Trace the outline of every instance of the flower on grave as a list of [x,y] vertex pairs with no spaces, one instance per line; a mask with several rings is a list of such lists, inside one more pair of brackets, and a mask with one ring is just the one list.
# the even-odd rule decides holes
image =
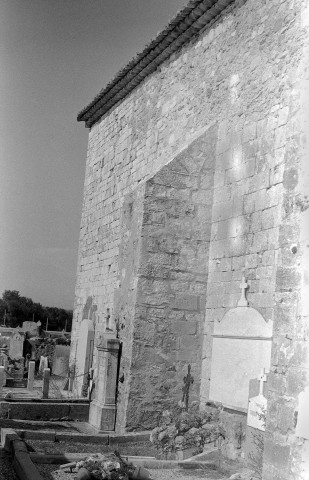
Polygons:
[[158,427],[154,428],[151,432],[150,436],[150,440],[153,444],[157,439],[160,427]]
[[175,437],[175,448],[177,449],[181,449],[183,447],[184,437],[180,435]]
[[172,415],[170,411],[169,410],[165,410],[164,412],[163,410],[162,416],[162,420],[165,425],[169,425],[172,421]]
[[104,455],[103,458],[89,457],[85,460],[77,463],[76,466],[77,469],[84,468],[89,471],[94,479],[101,480],[128,480],[132,475],[135,469],[133,465],[125,461],[119,455],[108,454],[110,455]]
[[181,411],[175,408],[172,414],[168,411],[163,412],[161,419],[161,424],[152,431],[151,440],[154,445],[157,449],[159,455],[172,453],[190,448],[195,448],[194,455],[202,451],[205,444],[215,441],[221,433],[219,426],[219,416],[221,409],[221,405],[210,401],[200,409],[198,403],[194,402],[188,411]]

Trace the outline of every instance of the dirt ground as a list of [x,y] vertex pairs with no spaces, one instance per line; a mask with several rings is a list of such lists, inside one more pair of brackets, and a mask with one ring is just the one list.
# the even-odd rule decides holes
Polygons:
[[[191,470],[187,470],[180,468],[175,469],[154,469],[148,470],[150,474],[152,480],[195,480],[199,479],[216,480],[226,480],[228,477],[216,471],[212,470],[205,469]],[[41,464],[36,466],[45,480],[74,480],[77,473],[70,473],[69,470],[65,471],[59,469],[59,466],[55,465],[47,465]]]

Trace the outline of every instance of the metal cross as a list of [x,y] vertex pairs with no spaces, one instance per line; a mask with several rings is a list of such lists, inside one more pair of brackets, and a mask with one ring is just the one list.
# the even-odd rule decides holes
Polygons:
[[192,383],[193,385],[194,379],[190,374],[191,366],[189,363],[188,368],[188,374],[183,378],[184,386],[182,389],[183,393],[182,402],[185,406],[185,410],[187,411],[188,410],[189,394],[189,390]]
[[248,302],[246,298],[246,289],[248,288],[248,284],[246,281],[244,275],[242,278],[242,283],[240,284],[241,292],[241,297],[239,301],[238,302],[237,306],[240,307],[248,306]]

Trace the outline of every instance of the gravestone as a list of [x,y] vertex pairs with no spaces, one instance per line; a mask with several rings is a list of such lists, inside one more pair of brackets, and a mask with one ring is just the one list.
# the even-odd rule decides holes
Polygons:
[[210,400],[219,401],[226,407],[246,412],[248,407],[249,383],[250,379],[257,378],[263,368],[269,372],[271,356],[272,324],[266,322],[260,313],[253,308],[249,307],[245,295],[247,285],[243,278],[241,286],[242,291],[238,306],[228,311],[223,317],[221,321],[217,320],[214,325],[210,385]]
[[24,321],[22,325],[22,331],[26,332],[30,332],[32,334],[38,334],[41,326],[41,322],[28,321]]
[[1,327],[0,330],[0,350],[9,355],[10,346],[13,335],[17,332],[15,328],[11,328]]
[[43,375],[43,379],[42,394],[42,398],[47,399],[48,397],[49,391],[50,373],[50,369],[48,368],[44,368]]
[[95,400],[91,402],[89,413],[89,423],[99,431],[113,431],[115,426],[116,414],[116,391],[117,385],[118,359],[120,344],[119,340],[114,338],[104,338],[97,344],[97,360],[98,358],[95,393]]
[[0,356],[0,366],[3,366],[7,371],[8,363],[8,357],[6,353],[3,352],[5,351],[1,351]]
[[8,376],[6,382],[6,386],[10,388],[26,388],[27,386],[27,380],[23,378],[24,376],[24,359],[25,358],[21,357],[20,358],[12,362],[14,363],[9,365],[11,366],[8,366]]
[[30,361],[29,363],[28,370],[27,389],[30,391],[32,391],[34,386],[34,381],[35,367],[35,363],[34,361]]
[[23,351],[24,337],[17,332],[12,336],[10,343],[9,353],[9,357],[12,359],[17,359],[23,357]]
[[267,388],[267,376],[263,369],[259,377],[250,381],[249,390],[249,400],[247,418],[247,422],[245,444],[245,455],[248,467],[256,471],[260,469],[263,461],[264,441],[264,435],[266,424],[267,401],[264,390]]
[[88,382],[88,373],[90,369],[92,362],[94,339],[94,325],[92,319],[84,319],[81,323],[80,327],[78,340],[76,350],[76,369],[75,367],[76,382],[75,383],[78,396],[82,396],[83,392],[84,392]]
[[267,410],[267,400],[263,394],[263,384],[267,379],[264,369],[259,377],[260,385],[259,395],[251,398],[249,398],[248,412],[247,421],[248,426],[265,432],[265,417]]
[[40,373],[38,374],[43,374],[44,370],[48,368],[48,357],[46,356],[41,356],[40,359],[39,368],[38,372]]
[[52,371],[53,375],[61,376],[63,377],[67,377],[68,373],[69,366],[70,346],[62,345],[56,345],[53,360],[53,364]]
[[3,391],[3,387],[5,386],[6,380],[5,370],[3,366],[0,366],[0,396],[2,395]]

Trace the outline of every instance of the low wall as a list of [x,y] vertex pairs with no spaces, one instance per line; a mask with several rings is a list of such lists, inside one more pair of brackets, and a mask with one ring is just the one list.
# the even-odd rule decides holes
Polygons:
[[66,417],[70,419],[84,421],[88,422],[89,412],[89,403],[79,403],[39,402],[10,402],[4,401],[0,403],[0,418],[7,418],[25,420],[44,420],[59,419]]

